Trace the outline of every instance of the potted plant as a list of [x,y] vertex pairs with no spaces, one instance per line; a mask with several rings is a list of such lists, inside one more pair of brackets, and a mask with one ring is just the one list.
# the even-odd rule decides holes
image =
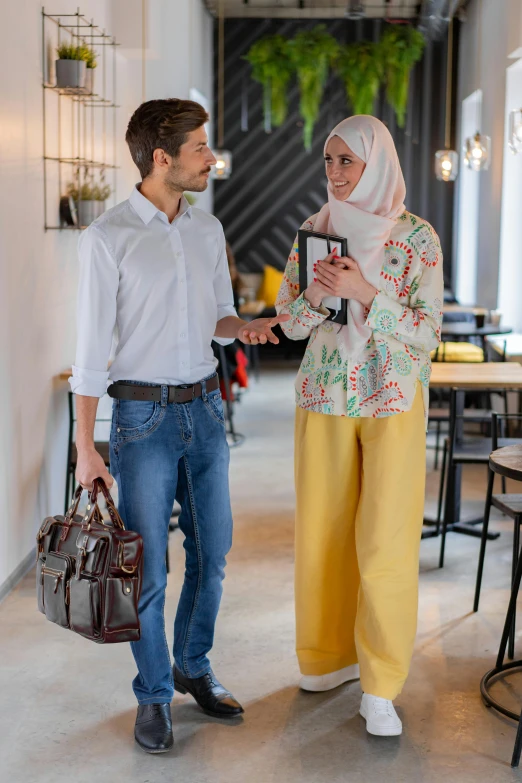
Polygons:
[[388,25],[384,32],[379,44],[384,67],[386,86],[386,96],[389,103],[394,109],[399,127],[404,127],[408,100],[408,94],[410,74],[415,64],[421,60],[425,45],[424,36],[420,31],[408,25],[403,27]]
[[80,46],[69,44],[63,44],[58,47],[57,52],[58,58],[56,62],[56,86],[60,88],[70,88],[81,89],[85,87],[86,69],[86,63],[82,56],[82,50]]
[[339,53],[335,63],[335,70],[344,83],[348,102],[352,109],[354,114],[373,114],[375,98],[378,94],[384,71],[380,47],[377,43],[361,41],[340,47]]
[[97,59],[96,54],[92,48],[83,43],[80,47],[82,59],[86,64],[85,90],[90,94],[94,94],[94,70],[97,66]]
[[300,112],[304,122],[304,146],[307,151],[311,151],[314,127],[319,113],[324,90],[331,65],[335,62],[339,48],[336,39],[328,33],[325,25],[318,25],[312,29],[299,32],[288,44],[289,57],[296,71],[300,93]]
[[89,225],[105,211],[105,202],[111,193],[111,187],[102,183],[98,184],[90,182],[84,182],[79,190],[77,183],[70,183],[67,188],[67,195],[73,199],[77,206],[78,222],[80,226],[85,227]]
[[294,69],[288,53],[288,41],[282,35],[272,35],[261,39],[253,44],[245,58],[252,67],[252,78],[263,86],[263,109],[265,121],[265,127],[270,128],[270,126],[279,127],[284,123],[288,110],[288,101],[287,97],[288,85]]

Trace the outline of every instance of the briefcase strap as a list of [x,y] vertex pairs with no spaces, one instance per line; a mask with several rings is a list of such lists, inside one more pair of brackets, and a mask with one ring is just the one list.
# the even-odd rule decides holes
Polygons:
[[[89,493],[89,498],[85,514],[82,523],[83,527],[88,530],[93,522],[103,523],[103,517],[97,503],[98,495],[100,489],[105,498],[108,512],[114,527],[125,530],[123,521],[117,510],[111,495],[103,480],[99,478],[94,480],[93,485],[93,489]],[[78,484],[73,497],[73,501],[66,514],[60,539],[64,542],[67,537],[73,519],[77,511],[83,491],[83,487]]]

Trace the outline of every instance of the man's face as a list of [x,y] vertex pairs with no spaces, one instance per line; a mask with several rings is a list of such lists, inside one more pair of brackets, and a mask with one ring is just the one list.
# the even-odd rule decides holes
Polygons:
[[190,133],[186,142],[180,149],[178,157],[172,160],[165,175],[165,185],[171,190],[177,192],[187,191],[200,192],[207,188],[211,167],[217,161],[208,147],[208,138],[203,126]]

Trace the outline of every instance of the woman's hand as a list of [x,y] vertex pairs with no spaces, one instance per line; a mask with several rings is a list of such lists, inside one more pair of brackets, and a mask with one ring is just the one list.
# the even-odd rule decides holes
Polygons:
[[304,292],[304,297],[313,309],[319,309],[324,298],[330,295],[329,291],[318,282],[316,281],[310,284]]
[[[332,294],[325,286],[323,286],[316,278],[307,288],[304,292],[304,297],[311,306],[312,308],[316,309],[320,307],[324,298]],[[320,263],[326,263],[330,264],[334,258],[334,254],[332,253],[325,258],[323,262],[317,262]]]
[[378,292],[376,288],[370,284],[364,279],[357,263],[353,259],[346,257],[335,257],[331,264],[328,257],[317,265],[316,274],[317,279],[323,289],[327,290],[327,295],[349,299],[355,299],[366,307],[370,308],[374,298]]

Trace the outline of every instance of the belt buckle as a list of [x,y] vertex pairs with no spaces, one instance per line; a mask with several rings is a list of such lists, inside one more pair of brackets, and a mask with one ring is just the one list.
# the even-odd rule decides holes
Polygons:
[[184,384],[174,388],[178,389],[187,390],[191,390],[191,396],[190,400],[187,400],[187,402],[191,402],[195,400],[196,399],[195,390],[195,385],[197,384]]

